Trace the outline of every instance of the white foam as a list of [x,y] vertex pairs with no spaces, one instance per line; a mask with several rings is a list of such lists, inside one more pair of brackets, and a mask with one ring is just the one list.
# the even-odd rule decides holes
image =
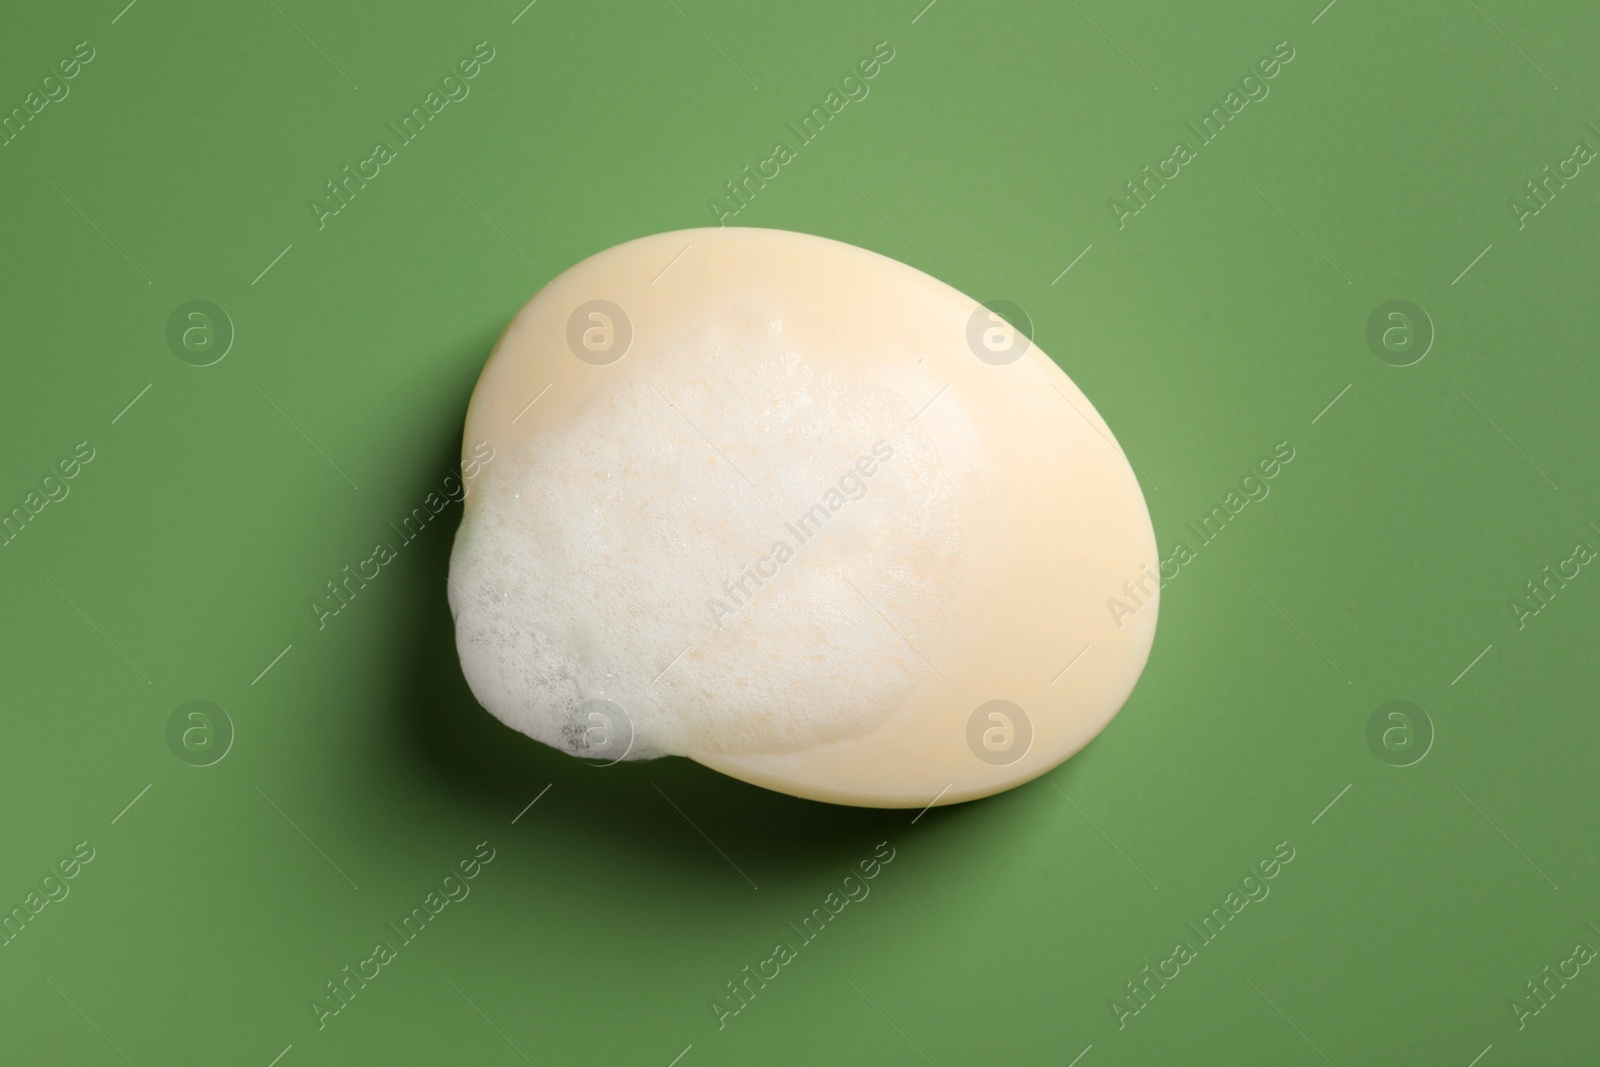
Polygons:
[[[886,720],[930,669],[923,656],[943,629],[964,571],[964,547],[952,493],[934,445],[904,398],[886,388],[816,372],[784,340],[781,323],[760,316],[748,335],[733,338],[708,329],[653,360],[628,363],[574,418],[533,435],[518,453],[498,456],[480,476],[452,554],[450,595],[463,671],[479,701],[506,724],[562,750],[583,755],[588,701],[608,701],[624,709],[633,726],[630,760],[667,754],[785,752],[867,733]],[[820,533],[795,520],[820,503]]]

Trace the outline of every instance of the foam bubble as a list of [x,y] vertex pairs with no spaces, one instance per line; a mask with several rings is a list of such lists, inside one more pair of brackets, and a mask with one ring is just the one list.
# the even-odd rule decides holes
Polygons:
[[588,705],[601,700],[624,710],[631,726],[629,760],[684,753],[789,752],[869,732],[884,722],[931,668],[923,656],[944,627],[966,566],[951,487],[932,441],[903,397],[884,387],[815,371],[785,342],[781,323],[763,315],[738,337],[712,327],[615,377],[571,419],[533,433],[516,453],[500,456],[481,474],[451,558],[450,598],[463,670],[477,698],[505,723],[563,751],[587,755]]

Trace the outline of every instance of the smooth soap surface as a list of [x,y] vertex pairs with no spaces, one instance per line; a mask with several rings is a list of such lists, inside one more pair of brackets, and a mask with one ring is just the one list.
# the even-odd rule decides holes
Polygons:
[[[463,458],[472,483],[451,563],[450,597],[464,671],[480,702],[509,725],[575,755],[607,762],[677,753],[760,786],[834,803],[916,808],[990,795],[1041,774],[1084,747],[1124,703],[1150,653],[1158,606],[1155,536],[1133,471],[1088,398],[1024,335],[972,299],[910,266],[837,241],[782,231],[729,228],[662,233],[608,249],[559,276],[516,315],[484,369],[467,414]],[[1134,613],[1108,611],[1110,599],[1139,603]]]

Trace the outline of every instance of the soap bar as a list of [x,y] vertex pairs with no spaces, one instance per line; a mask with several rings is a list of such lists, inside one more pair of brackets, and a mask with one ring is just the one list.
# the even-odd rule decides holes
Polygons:
[[449,596],[463,671],[480,703],[509,726],[595,765],[678,754],[757,785],[820,801],[917,809],[990,795],[1046,772],[1090,742],[1127,699],[1149,655],[1159,607],[1155,535],[1133,470],[1091,402],[1013,321],[904,263],[841,242],[785,231],[725,227],[656,234],[607,249],[562,273],[515,315],[484,367],[467,412],[463,454],[473,478],[451,558]]

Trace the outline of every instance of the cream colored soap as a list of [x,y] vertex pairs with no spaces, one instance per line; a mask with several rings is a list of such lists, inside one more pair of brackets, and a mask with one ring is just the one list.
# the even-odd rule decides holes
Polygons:
[[[912,808],[970,800],[1018,785],[1059,764],[1094,738],[1129,696],[1151,649],[1157,618],[1157,546],[1132,468],[1088,399],[1027,337],[971,298],[907,265],[840,242],[784,231],[728,228],[661,233],[608,249],[561,274],[516,314],[483,370],[467,414],[463,454],[471,486],[452,556],[449,593],[464,672],[480,702],[507,724],[563,751],[603,764],[677,753],[759,786],[838,804]],[[1111,597],[1138,610],[1110,612]]]

